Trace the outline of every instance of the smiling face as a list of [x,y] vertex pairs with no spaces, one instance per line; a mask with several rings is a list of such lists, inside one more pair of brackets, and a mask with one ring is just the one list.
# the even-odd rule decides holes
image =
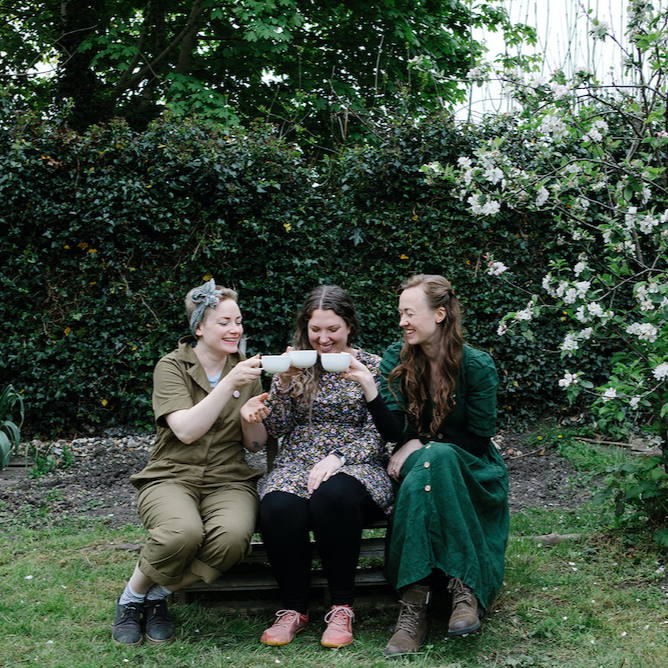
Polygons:
[[206,309],[205,316],[195,332],[198,338],[198,345],[208,349],[213,356],[220,356],[237,352],[240,339],[243,333],[242,318],[240,310],[236,302],[231,299],[225,299],[212,309]]
[[315,309],[311,314],[308,324],[308,337],[311,345],[319,354],[328,353],[351,352],[347,344],[350,331],[350,327],[346,324],[345,320],[330,309],[326,310],[319,309]]
[[400,325],[404,330],[406,342],[410,345],[420,345],[424,348],[429,348],[437,344],[441,336],[441,324],[447,315],[443,307],[434,310],[429,306],[423,289],[420,285],[403,290],[400,296],[399,303]]

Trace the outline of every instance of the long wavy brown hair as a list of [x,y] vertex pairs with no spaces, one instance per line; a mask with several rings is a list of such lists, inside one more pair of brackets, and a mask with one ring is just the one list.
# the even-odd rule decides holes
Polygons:
[[443,421],[451,411],[455,403],[455,391],[463,354],[463,339],[461,321],[461,308],[451,285],[443,276],[419,274],[410,278],[401,285],[402,291],[414,287],[422,287],[429,308],[434,311],[443,306],[447,315],[439,325],[441,333],[438,354],[439,363],[436,378],[432,379],[429,361],[420,345],[411,345],[405,342],[400,354],[400,364],[390,373],[388,384],[390,390],[396,398],[398,384],[398,392],[403,395],[410,424],[420,432],[422,428],[425,411],[428,405],[430,385],[435,385],[435,391],[432,397],[434,405],[431,423],[429,427],[431,437],[435,436]]
[[[340,287],[335,285],[320,285],[311,292],[303,304],[297,316],[295,330],[293,337],[293,349],[313,349],[308,336],[308,328],[312,313],[316,310],[331,310],[341,317],[350,329],[347,341],[349,347],[355,340],[359,331],[359,320],[350,295]],[[295,378],[291,395],[296,398],[302,396],[309,408],[309,415],[317,389],[318,383],[324,370],[318,357],[316,364],[312,367],[305,369]]]

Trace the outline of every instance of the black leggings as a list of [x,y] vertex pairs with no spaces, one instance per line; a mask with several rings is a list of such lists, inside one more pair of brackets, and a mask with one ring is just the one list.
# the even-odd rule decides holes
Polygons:
[[364,524],[381,519],[384,515],[362,483],[350,476],[340,472],[322,483],[308,500],[286,492],[270,492],[262,499],[260,509],[260,527],[267,554],[278,583],[284,607],[304,614],[308,613],[311,564],[311,551],[308,531],[313,531],[317,547],[328,583],[333,605],[352,605],[354,598],[354,582]]

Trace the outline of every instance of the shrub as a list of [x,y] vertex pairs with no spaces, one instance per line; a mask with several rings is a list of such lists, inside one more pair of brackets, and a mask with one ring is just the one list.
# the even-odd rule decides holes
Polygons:
[[[20,442],[20,430],[23,422],[24,414],[23,397],[9,384],[0,395],[0,469],[4,469],[8,464],[11,456],[12,446],[16,450]],[[20,418],[18,426],[13,419],[17,405]]]
[[[166,117],[139,134],[119,120],[78,135],[55,119],[42,119],[16,112],[0,128],[0,316],[7,333],[0,366],[0,382],[12,381],[25,395],[28,432],[49,433],[131,424],[147,429],[151,423],[150,395],[154,363],[187,331],[182,302],[186,291],[209,277],[239,290],[250,352],[281,352],[290,341],[295,312],[306,294],[318,283],[338,283],[350,292],[358,306],[363,326],[361,345],[377,354],[399,337],[396,301],[400,281],[415,272],[447,274],[463,302],[468,342],[492,352],[501,373],[501,424],[518,426],[541,411],[564,407],[554,390],[561,373],[555,349],[563,334],[558,323],[545,327],[540,347],[517,336],[500,345],[494,332],[500,313],[519,308],[524,298],[493,280],[485,271],[488,252],[515,256],[523,282],[535,282],[551,256],[546,240],[553,224],[548,216],[500,215],[492,225],[475,220],[463,203],[447,192],[436,193],[425,182],[420,166],[436,159],[447,165],[480,143],[480,132],[455,127],[439,119],[387,127],[374,146],[352,147],[314,166],[295,145],[276,138],[271,127],[260,125],[225,133],[221,127],[193,119],[175,122]],[[597,352],[581,363],[601,367],[605,359]]]

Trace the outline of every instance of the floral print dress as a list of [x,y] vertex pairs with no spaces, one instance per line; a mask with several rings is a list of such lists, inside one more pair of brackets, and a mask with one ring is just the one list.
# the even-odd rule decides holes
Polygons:
[[[386,470],[389,452],[385,442],[374,426],[362,389],[357,383],[344,380],[340,373],[325,371],[321,377],[313,403],[310,422],[308,409],[301,397],[293,399],[290,389],[282,392],[278,378],[274,379],[270,395],[265,403],[272,411],[264,421],[269,434],[275,437],[283,437],[273,468],[261,486],[261,498],[271,491],[280,491],[294,494],[302,498],[308,498],[307,481],[309,473],[313,466],[336,449],[345,454],[346,462],[339,472],[347,474],[363,483],[379,507],[386,513],[390,513],[393,500],[393,488]],[[356,358],[370,370],[379,386],[380,357],[358,350]]]

